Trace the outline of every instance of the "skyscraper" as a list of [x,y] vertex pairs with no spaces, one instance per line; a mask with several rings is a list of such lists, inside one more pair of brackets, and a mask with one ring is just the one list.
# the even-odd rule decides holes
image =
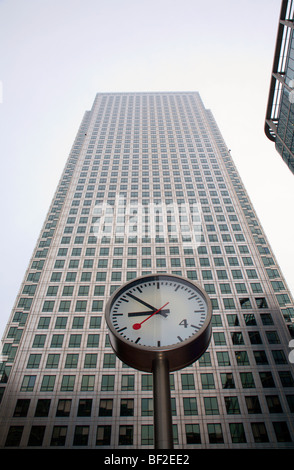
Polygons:
[[85,113],[43,226],[3,337],[1,384],[1,421],[0,446],[23,448],[153,448],[153,420],[152,375],[134,370],[122,363],[112,352],[104,316],[105,304],[111,293],[127,281],[148,273],[166,273],[177,274],[198,283],[207,291],[213,306],[213,332],[210,346],[200,360],[185,369],[171,374],[174,448],[294,448],[294,380],[289,342],[293,335],[294,306],[291,295],[226,145],[210,110],[205,109],[198,92],[168,93],[97,93],[92,109]]
[[294,39],[293,35],[294,25],[293,21],[294,15],[294,7],[293,0],[282,0],[275,50],[266,115],[265,124],[265,132],[268,138],[275,143],[275,147],[293,174],[294,172],[294,119],[293,115],[294,97],[294,64],[293,60],[294,54]]

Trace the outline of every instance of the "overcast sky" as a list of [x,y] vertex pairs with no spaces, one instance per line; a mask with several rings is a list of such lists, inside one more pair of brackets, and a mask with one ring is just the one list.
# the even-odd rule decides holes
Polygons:
[[272,142],[268,141],[263,130],[281,1],[275,0],[146,0],[0,0],[0,78],[2,85],[2,101],[0,105],[1,209],[0,338],[4,330],[66,160],[85,110],[91,109],[96,92],[154,91],[199,91],[206,107],[211,109],[227,144],[287,282],[293,294],[294,290],[294,248],[293,238],[294,176],[277,153]]

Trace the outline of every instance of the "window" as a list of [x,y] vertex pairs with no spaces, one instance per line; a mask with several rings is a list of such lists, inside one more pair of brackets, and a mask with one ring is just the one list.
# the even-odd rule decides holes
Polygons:
[[219,411],[217,397],[204,397],[205,414],[208,415],[218,415],[219,413]]
[[20,391],[30,392],[33,391],[36,379],[36,376],[26,376],[28,375],[24,376],[23,380]]
[[235,354],[236,360],[238,365],[241,366],[245,366],[250,365],[247,352],[245,351],[236,351]]
[[259,414],[261,413],[261,409],[258,396],[246,396],[245,399],[247,407],[248,413],[251,414]]
[[78,417],[86,417],[91,416],[92,403],[92,399],[80,399],[79,402],[77,414]]
[[253,376],[251,372],[243,372],[245,373],[240,373],[241,382],[244,389],[245,388],[255,388],[255,384]]
[[47,358],[46,366],[46,369],[53,369],[58,368],[60,356],[60,354],[49,354]]
[[46,375],[44,375],[42,381],[40,389],[40,391],[53,391],[54,389],[55,382],[56,376]]
[[254,440],[256,443],[260,443],[269,442],[269,440],[266,428],[264,423],[263,423],[257,422],[259,423],[251,423],[252,432],[254,439]]
[[220,374],[222,385],[222,387],[225,389],[234,389],[235,387],[235,385],[233,375],[232,373],[222,373]]
[[228,397],[225,397],[225,404],[227,412],[227,414],[240,414],[240,409],[238,399],[239,398],[232,396]]
[[186,438],[187,444],[199,444],[201,443],[200,428],[199,424],[186,424],[185,427]]
[[132,391],[134,390],[134,386],[135,376],[133,375],[123,375],[122,377],[121,386],[121,390],[124,391]]
[[74,389],[75,380],[75,376],[71,375],[66,375],[62,377],[61,389],[59,390],[64,391],[73,391]]
[[89,334],[87,338],[87,347],[89,348],[98,347],[99,345],[99,334]]
[[218,365],[221,366],[228,366],[232,365],[230,363],[229,353],[226,351],[222,352],[218,352],[216,353],[217,355]]
[[41,358],[41,354],[30,354],[27,365],[27,369],[35,369],[39,368]]
[[115,368],[116,358],[115,354],[111,353],[105,353],[104,355],[103,364],[103,368]]
[[65,368],[77,368],[79,356],[78,354],[67,354],[65,364]]
[[259,373],[261,382],[264,389],[265,388],[276,387],[273,379],[272,374],[269,370],[268,372],[261,372]]
[[69,312],[71,303],[71,301],[60,301],[59,310],[57,311],[62,312]]
[[58,402],[58,404],[56,412],[56,417],[66,417],[70,416],[71,405],[72,401],[69,399],[60,399]]
[[120,410],[120,416],[133,416],[134,414],[134,400],[132,399],[121,399]]
[[53,301],[45,301],[43,305],[43,307],[42,311],[45,312],[53,312],[54,304],[56,303]]
[[282,413],[283,411],[280,401],[279,396],[275,395],[269,395],[267,396],[266,397],[267,405],[270,413]]
[[42,317],[39,319],[38,328],[39,329],[48,329],[49,327],[50,321],[50,317]]
[[235,309],[235,306],[234,299],[230,298],[226,299],[227,298],[223,299],[224,307],[226,310],[229,309]]
[[153,436],[154,434],[153,429],[153,425],[142,425],[141,428],[141,445],[153,445]]
[[26,417],[29,407],[30,403],[30,399],[18,399],[16,405],[14,412],[13,417]]
[[222,431],[221,424],[217,423],[210,423],[212,424],[207,424],[208,433],[209,437],[209,442],[213,444],[217,444],[225,442],[224,441]]
[[78,312],[85,312],[86,310],[87,305],[87,301],[78,301],[77,300],[76,305],[75,311]]
[[69,343],[69,347],[74,348],[79,348],[81,344],[82,335],[80,334],[71,334],[70,337]]
[[198,362],[200,367],[208,367],[212,365],[211,363],[211,359],[210,354],[209,352],[205,352],[200,358]]
[[279,375],[281,382],[282,386],[285,387],[294,387],[294,383],[292,375],[290,371],[279,371]]
[[111,399],[100,399],[99,412],[99,416],[112,416],[113,404],[113,400]]
[[273,422],[273,425],[276,436],[278,442],[291,442],[292,440],[289,432],[288,427],[286,422]]
[[193,374],[181,374],[182,388],[182,390],[194,390],[195,388],[194,378]]
[[215,387],[214,378],[212,373],[207,373],[209,374],[200,374],[201,376],[202,389],[204,390],[209,389],[215,389]]
[[50,346],[50,348],[61,348],[63,343],[64,335],[53,334]]
[[49,413],[50,406],[51,400],[49,399],[39,399],[37,403],[37,404],[34,417],[47,417]]
[[196,397],[183,397],[183,401],[184,413],[185,416],[194,415],[198,415],[198,413]]
[[241,332],[233,332],[235,333],[231,333],[231,336],[233,345],[237,345],[244,344],[244,341],[243,336]]
[[226,345],[226,341],[224,332],[214,332],[213,334],[214,342],[216,346]]
[[50,445],[53,446],[63,446],[65,445],[67,430],[67,426],[54,426],[53,429]]
[[142,374],[141,379],[141,387],[142,391],[152,391],[153,389],[153,378],[152,374]]
[[21,439],[24,427],[25,426],[10,426],[8,433],[6,438],[5,447],[18,447],[20,444]]
[[133,426],[131,425],[120,425],[119,428],[119,445],[133,445]]
[[246,443],[246,438],[243,424],[241,423],[230,423],[229,426],[231,435],[232,443]]
[[96,445],[99,446],[105,446],[110,445],[111,439],[111,426],[109,425],[105,425],[103,426],[97,426]]
[[88,443],[89,430],[89,426],[76,426],[75,429],[73,444],[73,446],[86,446]]
[[94,390],[95,376],[93,375],[84,375],[82,376],[81,391],[92,391]]
[[114,389],[114,382],[115,376],[113,375],[104,375],[103,377],[102,375],[101,390],[102,391],[113,391]]
[[45,342],[46,338],[46,335],[35,335],[32,347],[35,348],[40,348],[44,347]]
[[144,416],[153,416],[153,398],[142,398],[141,403],[141,415]]
[[96,368],[97,362],[97,354],[87,354],[85,355],[84,368]]

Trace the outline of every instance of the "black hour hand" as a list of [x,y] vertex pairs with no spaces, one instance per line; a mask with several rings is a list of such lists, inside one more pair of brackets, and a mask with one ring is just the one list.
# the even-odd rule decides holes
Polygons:
[[[138,312],[134,312],[128,313],[129,318],[130,317],[139,316],[151,315],[149,314],[153,312],[147,311],[142,311]],[[157,313],[159,314],[166,318],[170,311],[169,309],[164,309],[162,310],[161,310]],[[154,309],[154,313],[156,310],[157,309]]]

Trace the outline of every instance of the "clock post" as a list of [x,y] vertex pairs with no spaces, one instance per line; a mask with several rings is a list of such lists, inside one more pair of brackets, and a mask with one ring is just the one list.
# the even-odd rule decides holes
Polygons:
[[161,356],[160,356],[153,361],[153,391],[154,413],[154,425],[155,449],[173,449],[173,441],[172,418],[171,403],[170,390],[169,365],[167,359]]
[[176,371],[188,366],[200,358],[209,345],[211,336],[212,305],[205,291],[198,285],[182,277],[168,274],[151,274],[134,279],[126,283],[113,294],[107,303],[105,311],[105,317],[108,328],[111,345],[118,358],[126,364],[136,369],[153,374],[154,425],[155,449],[173,449],[173,435],[170,388],[170,372]]

